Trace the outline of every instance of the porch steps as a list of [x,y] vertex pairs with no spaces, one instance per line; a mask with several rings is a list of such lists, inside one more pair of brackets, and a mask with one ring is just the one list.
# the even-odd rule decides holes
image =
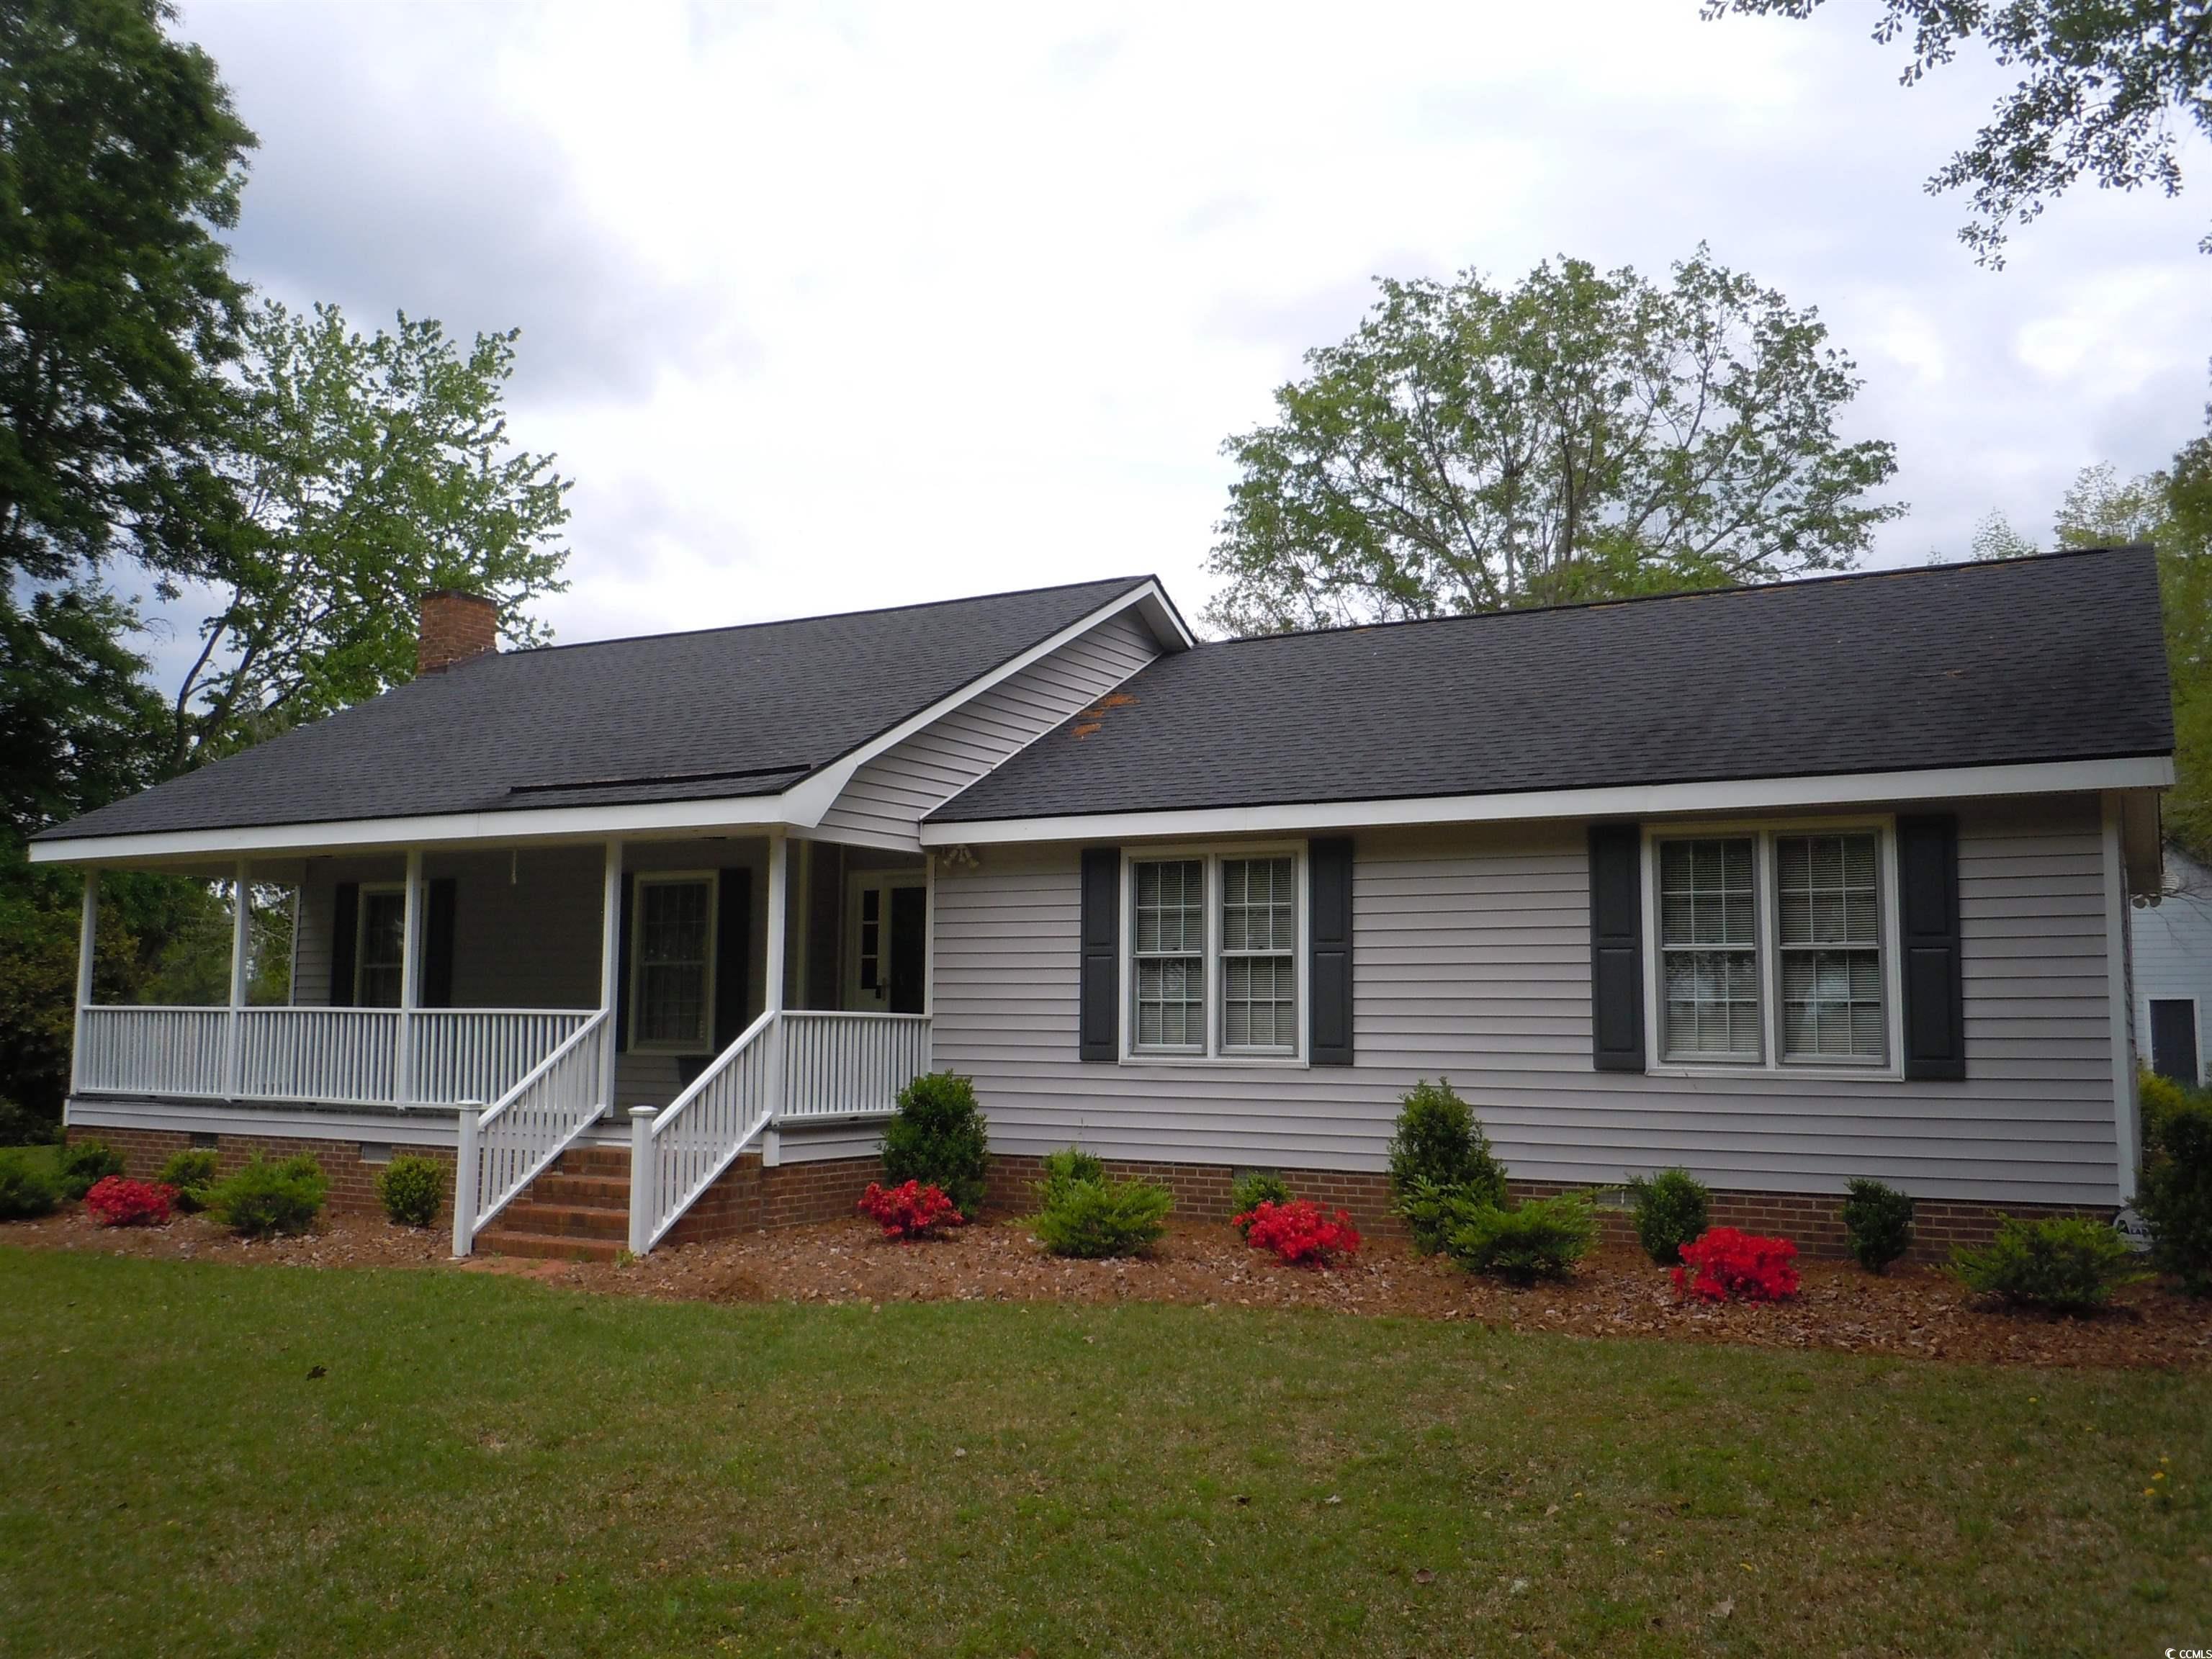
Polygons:
[[511,1256],[586,1261],[611,1261],[627,1247],[629,1227],[629,1153],[608,1149],[573,1147],[504,1210],[477,1239],[479,1250]]

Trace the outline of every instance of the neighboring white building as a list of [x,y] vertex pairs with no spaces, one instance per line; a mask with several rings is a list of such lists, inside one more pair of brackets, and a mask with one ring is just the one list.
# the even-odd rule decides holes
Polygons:
[[2212,869],[2169,843],[2165,851],[2166,888],[2158,903],[2134,911],[2131,932],[2135,1044],[2137,1054],[2154,1072],[2187,1083],[2198,1084],[2204,1080],[2205,1008],[2212,1000]]

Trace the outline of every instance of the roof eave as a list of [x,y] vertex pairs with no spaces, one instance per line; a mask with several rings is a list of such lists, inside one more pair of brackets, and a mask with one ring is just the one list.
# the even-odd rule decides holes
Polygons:
[[1872,772],[1372,799],[1265,803],[1212,807],[964,820],[928,817],[920,827],[923,847],[1076,841],[1111,841],[1493,822],[1648,817],[1986,797],[2170,787],[2175,776],[2171,753]]

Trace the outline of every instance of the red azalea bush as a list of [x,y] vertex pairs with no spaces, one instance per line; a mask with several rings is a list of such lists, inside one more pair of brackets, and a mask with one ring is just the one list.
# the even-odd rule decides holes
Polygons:
[[111,1175],[100,1180],[86,1192],[85,1206],[98,1224],[103,1226],[157,1225],[168,1223],[178,1189],[169,1185],[141,1182]]
[[1794,1262],[1798,1249],[1790,1239],[1745,1233],[1734,1227],[1712,1227],[1680,1251],[1683,1265],[1674,1269],[1670,1276],[1678,1295],[1711,1302],[1783,1300],[1797,1294],[1800,1280]]
[[1282,1202],[1265,1200],[1235,1218],[1232,1224],[1244,1231],[1247,1240],[1255,1249],[1272,1249],[1283,1262],[1322,1264],[1357,1253],[1363,1243],[1348,1212],[1339,1208],[1332,1213],[1313,1200],[1296,1200]]
[[932,1236],[942,1226],[964,1224],[965,1218],[941,1188],[911,1179],[889,1188],[872,1182],[857,1205],[858,1209],[878,1224],[885,1238],[908,1240]]

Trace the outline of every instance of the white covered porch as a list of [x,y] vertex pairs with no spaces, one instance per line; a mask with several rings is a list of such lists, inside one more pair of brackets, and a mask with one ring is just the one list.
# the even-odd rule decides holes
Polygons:
[[[633,1146],[631,1248],[648,1249],[739,1155],[851,1155],[930,1058],[927,957],[930,872],[921,856],[770,833],[746,836],[447,848],[421,847],[234,860],[226,870],[233,919],[228,1001],[211,1007],[96,1005],[91,973],[100,899],[98,868],[86,880],[70,1115],[73,1123],[218,1127],[236,1133],[453,1146],[458,1159],[453,1248],[467,1254],[483,1228],[572,1144],[614,1139]],[[290,957],[283,1003],[255,1002],[252,893],[289,893]],[[204,862],[187,873],[219,879]]]

